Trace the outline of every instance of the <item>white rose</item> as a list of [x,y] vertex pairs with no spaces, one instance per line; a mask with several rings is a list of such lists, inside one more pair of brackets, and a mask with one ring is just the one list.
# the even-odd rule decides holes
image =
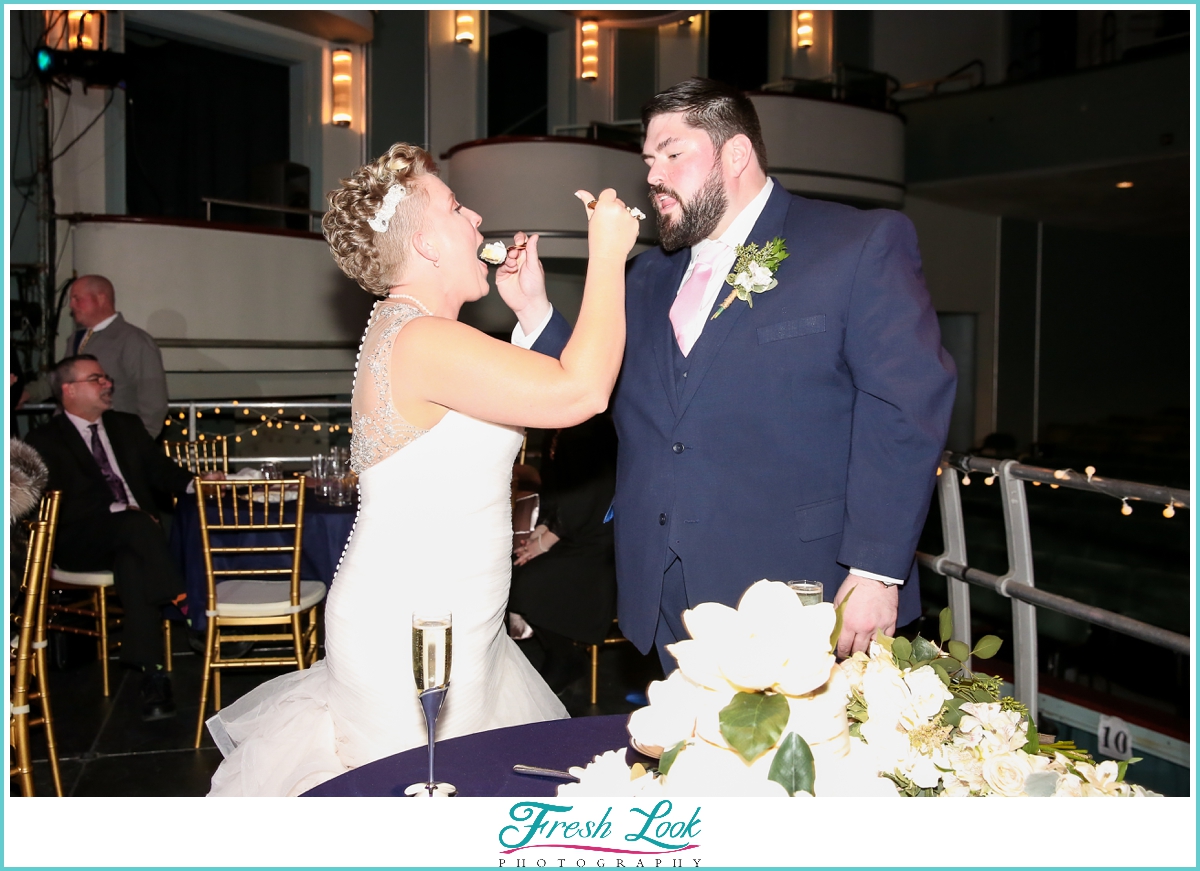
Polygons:
[[944,702],[952,698],[952,694],[931,666],[925,666],[904,675],[904,680],[910,692],[911,704],[915,711],[923,721],[927,722],[939,713]]
[[1010,753],[991,757],[984,760],[982,768],[983,778],[994,793],[1008,797],[1023,795],[1025,780],[1032,771],[1025,753]]
[[747,290],[751,290],[751,279],[747,272],[744,271],[737,273],[734,279],[734,286],[742,287]]

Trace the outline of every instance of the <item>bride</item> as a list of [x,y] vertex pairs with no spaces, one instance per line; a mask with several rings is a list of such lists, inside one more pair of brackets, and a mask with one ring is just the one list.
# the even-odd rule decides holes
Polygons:
[[[554,428],[577,425],[605,408],[620,367],[625,338],[623,270],[639,224],[610,189],[595,198],[580,190],[589,213],[589,257],[583,302],[572,338],[559,360],[511,346],[457,321],[461,305],[488,294],[487,266],[478,260],[480,216],[458,203],[424,150],[401,142],[356,172],[331,194],[323,230],[341,270],[379,298],[368,321],[360,353],[352,403],[352,462],[360,481],[360,509],[325,607],[326,657],[307,670],[289,673],[263,684],[210,719],[208,726],[226,757],[214,775],[210,795],[297,795],[356,766],[426,743],[425,728],[411,669],[411,616],[453,613],[452,681],[438,723],[438,739],[568,715],[562,705],[505,632],[504,618],[511,573],[510,479],[522,427]],[[511,251],[496,275],[497,287],[520,319],[522,304],[544,281],[536,255],[537,237],[518,237],[528,248]]]

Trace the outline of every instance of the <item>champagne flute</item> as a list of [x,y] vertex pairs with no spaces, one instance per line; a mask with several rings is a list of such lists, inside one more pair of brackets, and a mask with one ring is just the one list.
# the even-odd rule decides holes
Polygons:
[[426,782],[413,784],[405,789],[405,795],[427,797],[450,797],[457,794],[457,790],[452,784],[437,782],[434,777],[434,753],[436,722],[448,687],[452,655],[452,615],[448,614],[431,616],[412,615],[412,659],[414,676],[427,727],[428,741],[428,777]]

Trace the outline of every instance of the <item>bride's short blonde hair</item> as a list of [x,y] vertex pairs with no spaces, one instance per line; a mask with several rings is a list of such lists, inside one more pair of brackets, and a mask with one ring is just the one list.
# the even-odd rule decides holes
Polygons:
[[[330,207],[322,220],[322,228],[335,260],[344,273],[370,293],[382,297],[403,278],[409,254],[409,241],[422,225],[429,195],[422,185],[413,182],[424,175],[438,175],[437,165],[425,150],[406,143],[396,143],[382,156],[358,169],[328,196]],[[397,183],[405,188],[406,194],[398,203],[385,231],[377,233],[368,223],[378,212],[388,191]]]

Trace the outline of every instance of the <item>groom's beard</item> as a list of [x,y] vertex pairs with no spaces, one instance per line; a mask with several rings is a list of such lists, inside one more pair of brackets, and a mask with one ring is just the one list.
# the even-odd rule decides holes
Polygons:
[[[653,185],[651,191],[651,202],[655,210],[660,244],[665,251],[673,252],[683,248],[692,247],[708,237],[720,222],[728,207],[728,199],[722,183],[719,163],[714,163],[712,171],[690,202],[686,202],[674,191],[662,185]],[[664,194],[675,199],[680,206],[680,215],[675,221],[669,221],[659,210],[656,194]]]

